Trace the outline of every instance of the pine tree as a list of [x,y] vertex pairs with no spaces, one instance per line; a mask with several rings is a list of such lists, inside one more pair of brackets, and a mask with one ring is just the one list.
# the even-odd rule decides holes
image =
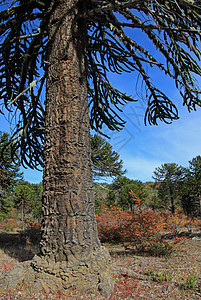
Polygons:
[[15,187],[14,192],[14,197],[15,207],[16,207],[21,210],[21,219],[23,226],[23,231],[24,229],[24,224],[26,212],[29,212],[30,210],[31,203],[34,196],[34,195],[29,183],[27,182],[22,181]]
[[[147,109],[145,113],[145,123],[156,124],[159,119],[168,123],[178,118],[177,107],[159,87],[154,84],[147,71],[147,65],[157,69],[172,78],[180,92],[183,103],[190,111],[200,105],[200,91],[192,75],[201,75],[201,69],[199,65],[200,51],[198,44],[201,35],[200,28],[201,2],[189,0],[174,1],[98,0],[14,0],[1,0],[0,23],[0,77],[1,112],[5,107],[14,115],[16,122],[12,135],[13,155],[19,148],[21,163],[34,168],[44,166],[43,219],[41,247],[41,256],[33,263],[34,269],[46,276],[48,272],[55,274],[54,270],[58,269],[57,275],[62,277],[62,283],[66,286],[78,286],[83,289],[95,286],[106,292],[112,289],[111,277],[107,274],[108,254],[101,246],[98,239],[94,212],[90,142],[90,125],[93,129],[101,131],[104,124],[111,130],[120,130],[125,123],[121,117],[120,110],[127,101],[138,101],[112,86],[108,75],[110,71],[119,74],[123,72],[131,72],[141,77],[145,87],[145,96],[147,100]],[[144,37],[148,37],[160,56],[148,50],[144,44]],[[45,111],[41,97],[46,86]],[[135,38],[138,30],[142,36],[140,43]],[[90,105],[90,123],[88,113],[88,100]],[[68,275],[64,272],[68,267]]]
[[157,183],[160,183],[158,188],[159,192],[159,196],[165,203],[164,207],[170,204],[172,214],[176,213],[175,212],[175,200],[178,195],[178,191],[180,184],[183,180],[185,175],[185,169],[181,166],[175,163],[167,163],[163,164],[159,167],[155,169],[153,178],[154,178]]
[[189,167],[186,171],[185,175],[185,179],[182,184],[181,189],[181,196],[182,204],[184,211],[188,214],[192,216],[196,216],[201,215],[201,156],[199,155],[195,157],[190,161],[189,162]]
[[31,212],[34,217],[37,221],[41,219],[42,211],[42,194],[43,190],[42,183],[38,183],[40,184],[31,184],[32,192],[33,190],[34,197],[31,202],[32,206],[32,210]]
[[5,132],[0,132],[0,154],[3,149],[4,149],[4,157],[0,156],[0,209],[1,213],[6,214],[10,211],[14,204],[13,201],[12,193],[14,188],[18,182],[22,177],[22,172],[20,172],[20,163],[18,162],[17,164],[13,163],[11,155],[11,147],[9,144],[10,141],[9,134]]
[[118,176],[118,177],[114,179],[112,183],[110,184],[109,189],[108,198],[107,196],[108,203],[115,204],[117,204],[121,206],[123,210],[127,210],[134,211],[135,203],[131,194],[129,192],[134,191],[137,197],[139,197],[144,202],[148,194],[147,193],[145,188],[145,184],[138,180],[133,180],[128,178],[124,176]]
[[95,135],[91,136],[91,147],[92,157],[93,171],[95,178],[100,177],[105,177],[109,176],[112,177],[121,176],[125,174],[126,170],[123,170],[123,162],[120,158],[119,154],[115,151],[113,150],[112,145],[99,135],[95,134]]

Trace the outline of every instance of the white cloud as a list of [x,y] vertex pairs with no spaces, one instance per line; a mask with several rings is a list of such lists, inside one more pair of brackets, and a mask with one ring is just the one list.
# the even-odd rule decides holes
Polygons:
[[127,158],[123,159],[124,163],[124,166],[127,170],[128,171],[125,176],[126,176],[133,179],[144,181],[148,181],[153,180],[152,177],[154,169],[159,166],[164,162],[159,160],[158,161],[154,161],[146,158],[144,157],[125,157]]

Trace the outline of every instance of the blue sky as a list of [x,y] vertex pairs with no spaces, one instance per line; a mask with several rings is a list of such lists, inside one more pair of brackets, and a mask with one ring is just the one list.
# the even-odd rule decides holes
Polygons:
[[[139,93],[141,90],[141,84],[139,80],[136,85],[136,80],[134,74],[126,74],[119,76],[110,76],[114,85],[128,94],[132,94],[134,98],[138,98],[140,100],[135,103],[130,103],[125,106],[122,115],[123,119],[127,122],[125,128],[120,132],[110,133],[106,130],[111,138],[109,142],[113,145],[115,150],[120,154],[121,158],[124,162],[124,166],[127,170],[126,176],[130,178],[140,180],[144,182],[152,180],[153,171],[163,163],[176,163],[184,167],[188,167],[188,162],[194,157],[201,154],[201,108],[197,107],[197,111],[188,112],[187,107],[184,107],[181,96],[175,86],[173,81],[156,69],[150,69],[149,73],[157,86],[168,95],[171,100],[175,103],[179,111],[179,120],[172,121],[172,124],[167,124],[160,122],[158,126],[144,125],[144,116],[147,105],[146,104],[147,100],[144,98],[144,94],[139,98]],[[201,85],[201,80],[199,79],[198,84]]]
[[[170,93],[171,98],[178,106],[180,119],[175,121],[169,125],[161,123],[157,126],[144,125],[143,119],[146,106],[145,100],[135,103],[130,103],[125,106],[122,116],[127,123],[124,129],[120,132],[110,132],[106,129],[102,130],[111,137],[109,141],[113,146],[115,151],[119,153],[121,158],[124,162],[124,167],[127,171],[126,176],[132,179],[140,180],[144,182],[152,180],[153,170],[163,163],[169,163],[173,162],[186,167],[188,166],[188,161],[194,157],[201,154],[201,108],[198,108],[197,111],[189,113],[186,107],[182,107],[182,101],[178,94],[177,90],[171,85],[167,78],[162,83],[162,88],[166,89],[166,93]],[[134,89],[133,79],[132,75],[125,76],[121,76],[113,80],[118,87],[128,92],[128,94],[132,93]],[[23,169],[25,180],[36,184],[42,180],[42,172],[35,171],[30,169]],[[9,124],[5,121],[4,117],[0,114],[0,130],[9,132]]]
[[[169,125],[161,123],[157,126],[144,125],[143,119],[146,108],[146,99],[141,98],[139,102],[125,105],[124,110],[121,116],[127,122],[125,128],[120,132],[109,132],[106,128],[102,131],[111,137],[109,141],[113,146],[115,151],[119,153],[121,158],[124,162],[124,168],[128,170],[126,176],[132,179],[140,180],[144,182],[152,180],[153,171],[163,163],[169,163],[173,162],[186,167],[188,166],[188,161],[194,157],[201,154],[201,108],[198,108],[196,112],[189,113],[186,107],[182,107],[182,100],[172,81],[166,77],[159,71],[155,69],[150,69],[146,69],[157,86],[163,90],[171,99],[179,109],[179,113],[180,119]],[[113,86],[130,95],[131,93],[134,98],[139,98],[139,94],[141,90],[141,83],[136,81],[136,74],[125,74],[118,76],[110,75]],[[133,33],[135,38],[149,50],[155,52],[152,44],[139,30],[133,31],[129,28],[127,33]],[[24,179],[36,184],[42,180],[42,172],[35,171],[28,169],[24,170]],[[9,132],[9,124],[5,121],[4,117],[0,114],[0,130]],[[157,53],[157,57],[161,59],[161,55]]]
[[[169,125],[163,124],[156,126],[144,126],[142,118],[138,123],[138,128],[135,123],[130,121],[131,108],[127,107],[124,114],[129,113],[129,119],[125,128],[121,133],[116,133],[111,136],[111,144],[114,145],[114,149],[120,154],[121,158],[124,162],[124,165],[128,172],[127,172],[126,176],[133,179],[137,179],[143,181],[143,182],[153,180],[152,177],[154,169],[164,163],[176,163],[187,168],[189,160],[196,156],[201,154],[201,109],[195,112],[189,113],[186,109],[182,108],[180,111],[180,119]],[[133,121],[135,120],[135,116],[133,116]]]

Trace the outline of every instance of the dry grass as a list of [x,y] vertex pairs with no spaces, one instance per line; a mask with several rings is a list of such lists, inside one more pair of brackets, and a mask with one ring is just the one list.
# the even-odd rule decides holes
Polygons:
[[[118,266],[131,269],[133,273],[146,275],[146,279],[139,279],[139,276],[128,276],[124,274],[114,275],[115,283],[115,289],[113,293],[109,298],[100,296],[94,290],[87,294],[81,294],[72,290],[68,291],[68,296],[64,295],[64,291],[59,291],[56,293],[48,293],[42,292],[39,294],[35,294],[31,287],[22,283],[15,291],[8,290],[0,295],[0,299],[4,299],[8,300],[15,299],[51,299],[55,300],[60,299],[64,300],[67,299],[112,299],[110,300],[119,299],[180,299],[184,300],[201,299],[201,238],[197,237],[188,239],[185,245],[183,245],[179,252],[171,255],[169,259],[163,258],[134,255],[130,251],[126,251],[119,245],[105,245],[110,251],[113,263]],[[30,260],[38,251],[38,247],[26,243],[26,240],[18,234],[9,233],[0,233],[0,273],[6,273],[20,261]]]

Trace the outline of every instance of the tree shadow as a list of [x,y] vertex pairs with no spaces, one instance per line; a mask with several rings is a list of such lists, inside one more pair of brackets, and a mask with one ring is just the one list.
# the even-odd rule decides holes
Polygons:
[[2,249],[5,253],[11,257],[16,259],[20,262],[31,260],[33,259],[34,255],[39,253],[39,249],[38,244],[36,245],[29,242],[28,242],[26,234],[22,233],[14,233],[0,232],[0,249]]

